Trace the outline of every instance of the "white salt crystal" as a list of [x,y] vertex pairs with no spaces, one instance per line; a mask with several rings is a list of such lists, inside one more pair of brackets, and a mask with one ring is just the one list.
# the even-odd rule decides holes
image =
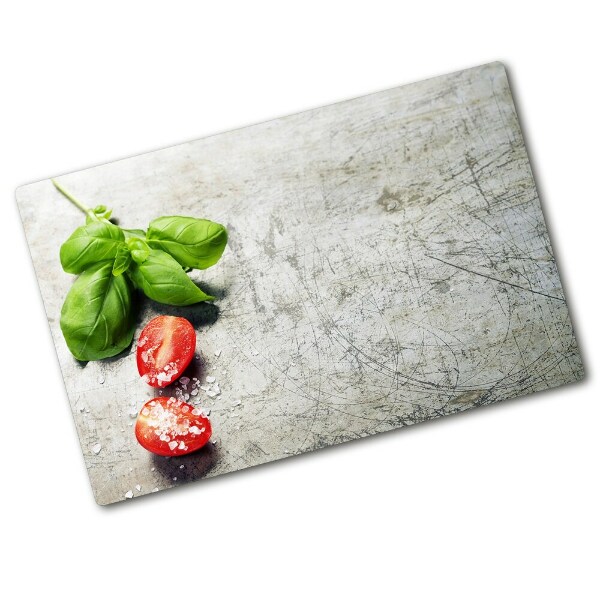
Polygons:
[[137,491],[141,491],[141,485],[139,484],[138,483],[135,487]]
[[206,379],[207,382],[210,383],[214,383],[216,380],[217,379],[213,376],[207,376]]
[[131,499],[133,496],[133,492],[132,490],[128,490],[125,494],[125,498]]
[[98,383],[101,384],[103,384],[105,382],[105,378],[103,374],[101,374],[98,379]]
[[102,447],[102,446],[99,442],[92,447],[92,449],[93,453],[97,455],[101,451]]
[[185,386],[190,382],[190,378],[189,378],[185,376],[181,377],[179,381],[180,381],[183,386]]

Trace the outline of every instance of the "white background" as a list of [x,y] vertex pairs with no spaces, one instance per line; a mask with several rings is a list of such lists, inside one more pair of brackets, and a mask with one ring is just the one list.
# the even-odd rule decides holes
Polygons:
[[[5,2],[0,10],[0,196],[2,200],[2,453],[1,567],[0,592],[9,598],[59,596],[93,598],[175,597],[246,598],[570,598],[598,598],[600,424],[598,366],[599,108],[597,21],[586,2],[550,3],[504,2],[323,2],[64,2]],[[588,375],[583,383],[521,399],[106,508],[94,503],[15,203],[13,190],[21,184],[494,60],[506,63]]]

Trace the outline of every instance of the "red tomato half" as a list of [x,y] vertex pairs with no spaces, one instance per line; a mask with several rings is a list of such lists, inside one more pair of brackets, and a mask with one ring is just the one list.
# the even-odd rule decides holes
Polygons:
[[210,421],[200,410],[181,400],[171,397],[157,397],[147,402],[138,415],[135,427],[135,432],[137,440],[146,450],[162,456],[178,456],[192,453],[204,446],[210,438],[212,432]]
[[189,321],[182,317],[164,316],[153,318],[143,329],[138,340],[137,349],[137,362],[138,370],[144,381],[153,387],[165,387],[180,377],[191,361],[195,351],[196,341],[195,330]]

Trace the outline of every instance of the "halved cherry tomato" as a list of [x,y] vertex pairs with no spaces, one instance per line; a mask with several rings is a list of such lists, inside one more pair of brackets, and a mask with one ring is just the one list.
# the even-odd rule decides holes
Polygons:
[[165,387],[181,376],[191,361],[195,351],[196,341],[195,329],[186,318],[162,315],[153,319],[144,327],[139,337],[137,347],[137,362],[138,370],[144,381],[153,387]]
[[138,415],[135,427],[136,438],[143,447],[151,452],[163,456],[178,456],[192,453],[204,446],[210,438],[212,431],[209,419],[198,409],[182,400],[171,397],[157,397],[147,402]]

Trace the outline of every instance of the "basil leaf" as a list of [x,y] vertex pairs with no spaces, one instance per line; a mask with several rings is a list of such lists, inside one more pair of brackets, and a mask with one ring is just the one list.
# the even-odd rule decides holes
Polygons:
[[128,272],[135,286],[142,291],[148,297],[160,303],[183,306],[214,299],[214,297],[206,294],[196,286],[173,257],[163,251],[152,249],[146,261],[141,264],[132,261]]
[[136,263],[141,264],[147,259],[150,253],[150,248],[146,242],[143,239],[135,237],[130,237],[127,241],[127,246],[131,251],[131,255],[133,259]]
[[147,240],[150,247],[169,253],[183,267],[190,268],[205,269],[215,264],[221,256],[227,243],[227,231],[224,226],[209,220],[178,216],[156,218],[150,223],[147,234]]
[[104,219],[109,220],[111,215],[112,215],[112,209],[108,209],[105,205],[98,205],[93,209],[93,213],[99,217]]
[[135,326],[132,309],[132,295],[130,285],[123,275],[112,276],[113,261],[109,260],[97,264],[84,271],[72,286],[67,295],[61,311],[60,326],[69,349],[75,358],[83,361],[96,360],[116,355],[131,343]]
[[78,227],[60,248],[60,258],[63,269],[66,273],[79,274],[96,262],[115,258],[120,244],[124,240],[124,236],[120,228],[108,222],[93,221],[83,226]]
[[147,233],[143,230],[139,229],[131,229],[121,228],[124,233],[126,241],[130,238],[135,237],[144,239]]
[[113,276],[117,276],[125,272],[128,268],[132,260],[131,253],[127,245],[124,243],[117,249],[117,254],[114,261],[112,271]]

